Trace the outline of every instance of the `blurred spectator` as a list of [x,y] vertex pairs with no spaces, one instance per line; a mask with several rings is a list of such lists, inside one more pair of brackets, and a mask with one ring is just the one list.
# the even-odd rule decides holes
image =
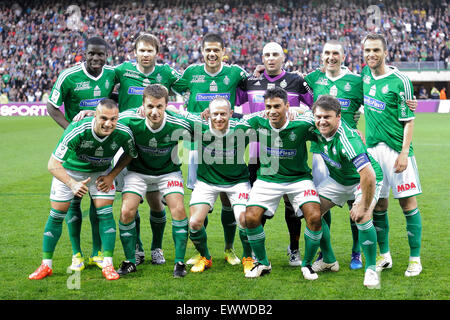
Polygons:
[[446,87],[442,87],[441,91],[440,92],[440,98],[441,100],[445,100],[447,99],[446,92]]
[[[200,52],[201,36],[209,31],[223,34],[226,41],[228,63],[238,64],[250,71],[261,62],[260,49],[269,41],[279,42],[286,51],[286,71],[298,70],[305,73],[311,71],[320,65],[320,53],[324,42],[332,38],[342,41],[346,47],[347,57],[345,63],[353,71],[359,73],[363,65],[361,41],[369,30],[383,33],[386,37],[390,54],[389,61],[444,61],[447,68],[450,49],[449,27],[450,22],[448,1],[422,0],[401,0],[385,4],[379,3],[381,15],[379,25],[366,26],[370,17],[367,8],[374,2],[370,0],[307,0],[303,1],[279,0],[272,4],[259,0],[248,2],[229,0],[225,3],[201,0],[173,0],[157,1],[142,0],[116,2],[111,0],[93,1],[79,0],[75,6],[72,1],[21,1],[13,4],[0,0],[0,71],[2,86],[13,101],[23,101],[43,99],[45,93],[49,92],[59,73],[64,69],[82,60],[83,47],[87,38],[96,35],[104,37],[111,49],[107,64],[114,65],[134,58],[132,45],[136,34],[146,31],[155,34],[161,42],[162,48],[158,62],[165,62],[181,72],[190,64],[202,62]],[[35,95],[37,88],[42,92],[40,96]]]
[[419,99],[428,99],[428,95],[426,90],[422,85],[419,90]]
[[431,99],[440,99],[440,93],[438,89],[434,86],[433,87],[430,92],[430,95]]
[[7,104],[9,102],[7,94],[4,91],[0,96],[0,104]]

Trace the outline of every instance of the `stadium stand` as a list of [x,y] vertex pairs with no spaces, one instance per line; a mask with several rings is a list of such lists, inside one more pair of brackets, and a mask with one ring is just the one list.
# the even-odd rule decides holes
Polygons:
[[114,65],[133,58],[132,45],[135,36],[140,32],[146,31],[158,35],[163,47],[158,61],[168,63],[181,72],[191,63],[201,62],[200,39],[207,32],[219,32],[225,36],[227,43],[227,60],[251,71],[261,60],[260,51],[267,41],[277,41],[286,49],[287,57],[285,69],[308,72],[318,67],[323,43],[332,37],[344,42],[347,48],[346,66],[358,74],[363,66],[360,42],[368,30],[381,32],[386,35],[390,54],[388,61],[402,69],[428,70],[444,70],[448,68],[450,50],[449,27],[450,23],[448,2],[444,0],[412,1],[402,0],[387,4],[378,1],[379,19],[368,9],[372,1],[361,0],[309,1],[252,1],[244,4],[239,1],[205,1],[181,0],[118,2],[106,0],[102,1],[78,1],[75,6],[72,1],[20,1],[15,3],[0,1],[0,94],[6,94],[9,101],[26,102],[45,101],[57,76],[63,69],[80,61],[85,39],[95,35],[102,35],[110,45],[112,51],[107,64]]

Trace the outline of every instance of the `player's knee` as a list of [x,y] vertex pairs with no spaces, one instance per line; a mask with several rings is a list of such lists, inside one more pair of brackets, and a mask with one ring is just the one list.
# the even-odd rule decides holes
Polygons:
[[200,230],[202,227],[204,223],[204,220],[199,218],[199,217],[194,215],[189,218],[189,228],[193,230]]
[[169,209],[171,213],[173,218],[177,220],[181,220],[185,218],[186,218],[186,214],[183,202],[179,203],[178,202],[174,203],[171,203]]
[[250,209],[253,207],[248,207],[245,213],[245,224],[247,228],[254,228],[261,224],[261,215],[255,210]]
[[375,206],[374,211],[383,212],[381,211],[386,211],[388,208],[388,199],[384,198],[380,198]]
[[120,217],[120,221],[127,224],[130,223],[135,220],[136,214],[136,208],[131,206],[127,206],[126,204],[123,204],[121,211]]

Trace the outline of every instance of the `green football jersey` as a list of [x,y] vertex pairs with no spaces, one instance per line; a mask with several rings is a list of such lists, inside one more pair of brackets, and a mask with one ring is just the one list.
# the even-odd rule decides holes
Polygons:
[[118,122],[116,128],[110,135],[102,138],[97,136],[94,131],[95,117],[88,117],[84,119],[76,122],[72,122],[65,130],[52,155],[58,160],[63,162],[63,167],[70,170],[86,172],[101,172],[107,170],[111,165],[113,158],[121,146],[124,150],[124,152],[136,158],[137,154],[131,129]]
[[294,120],[288,120],[284,126],[280,129],[272,128],[269,120],[256,114],[246,119],[242,119],[237,128],[251,128],[255,131],[260,143],[260,159],[261,165],[257,173],[258,179],[266,181],[279,183],[294,182],[308,179],[312,179],[311,170],[307,164],[308,156],[306,141],[313,140],[315,136],[313,132],[314,128],[314,122],[309,116],[303,115],[299,116]]
[[[395,67],[387,66],[388,70],[386,74],[379,76],[374,76],[367,65],[362,71],[361,75],[363,80],[364,102],[364,113],[366,121],[366,142],[368,147],[373,147],[382,142],[386,143],[389,147],[398,152],[401,152],[402,148],[404,133],[404,122],[415,118],[414,114],[406,104],[406,100],[413,100],[413,86],[410,80]],[[413,147],[411,143],[409,151],[409,156],[413,156]]]
[[181,74],[167,64],[156,64],[153,71],[149,74],[145,74],[138,70],[136,62],[131,62],[127,61],[115,67],[116,82],[120,83],[119,92],[119,108],[121,112],[133,108],[141,106],[143,101],[142,95],[145,87],[151,84],[160,84],[166,87],[170,93],[171,88],[176,94],[181,93],[176,82],[181,76]]
[[248,142],[248,138],[243,129],[236,129],[239,119],[230,119],[228,131],[221,136],[214,133],[210,121],[202,120],[200,116],[189,113],[186,113],[186,120],[190,123],[194,133],[194,138],[198,145],[198,163],[197,176],[198,180],[215,185],[231,185],[249,181],[249,175],[248,168],[245,162],[244,155]]
[[65,117],[69,122],[82,110],[95,110],[99,101],[110,96],[114,88],[115,80],[115,75],[113,67],[105,65],[101,73],[98,77],[94,77],[88,73],[84,63],[80,63],[61,72],[56,81],[53,87],[48,101],[57,108],[60,108],[64,102]]
[[363,95],[362,80],[361,76],[353,73],[345,67],[341,67],[341,74],[335,78],[328,77],[326,73],[316,70],[306,75],[305,79],[308,85],[312,88],[314,95],[314,102],[322,95],[330,95],[336,97],[339,101],[341,105],[341,109],[342,117],[352,128],[357,129],[357,124],[354,119],[355,114],[363,104]]
[[185,92],[189,91],[189,98],[187,104],[187,110],[190,112],[199,113],[208,108],[210,101],[217,97],[222,97],[227,99],[230,101],[232,108],[234,108],[236,97],[236,89],[240,81],[244,80],[248,75],[246,71],[237,65],[222,64],[222,68],[215,74],[211,74],[206,71],[205,64],[195,64],[189,66],[184,72],[177,84],[177,86],[181,91]]
[[383,173],[381,168],[374,158],[368,153],[365,145],[355,129],[351,128],[345,121],[341,121],[337,131],[332,137],[326,138],[322,136],[318,129],[313,130],[317,137],[316,144],[318,153],[322,156],[332,179],[341,184],[348,186],[360,183],[360,176],[358,172],[370,162],[375,172],[377,181],[383,181]]
[[146,118],[141,117],[134,112],[135,109],[121,113],[119,121],[130,128],[134,136],[138,157],[132,160],[128,166],[128,170],[148,175],[160,175],[180,171],[181,164],[178,154],[178,143],[180,138],[191,139],[192,130],[190,124],[183,117],[170,113],[166,111],[164,120],[160,128],[153,130],[148,123]]

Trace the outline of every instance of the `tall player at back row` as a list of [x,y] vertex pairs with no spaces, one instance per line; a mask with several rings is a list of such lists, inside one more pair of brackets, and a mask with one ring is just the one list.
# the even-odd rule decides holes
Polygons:
[[[201,50],[204,59],[204,63],[190,65],[184,72],[181,78],[177,83],[177,87],[180,91],[189,92],[189,97],[187,101],[187,110],[190,112],[199,113],[208,108],[210,101],[217,97],[221,97],[230,101],[232,108],[234,108],[236,100],[236,89],[239,83],[248,76],[246,71],[237,65],[229,65],[222,62],[225,54],[224,39],[218,34],[208,34],[203,37]],[[236,231],[236,222],[231,204],[226,194],[222,192],[220,196],[222,204],[221,219],[224,230],[225,246],[225,250],[224,254],[227,262],[233,265],[239,264],[240,260],[235,253],[233,247]],[[188,175],[186,186],[193,190],[197,181],[198,153],[194,144],[190,144]],[[187,260],[187,264],[195,264],[201,256],[197,255],[192,259]],[[206,218],[205,226],[208,220]]]

